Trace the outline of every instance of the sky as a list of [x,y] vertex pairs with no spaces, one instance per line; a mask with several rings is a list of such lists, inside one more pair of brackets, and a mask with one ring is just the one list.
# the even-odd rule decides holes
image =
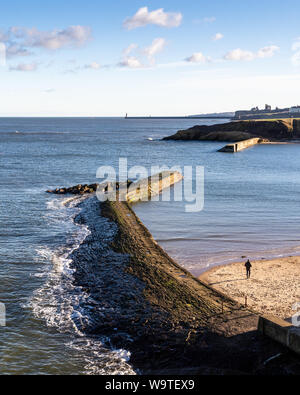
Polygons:
[[242,110],[267,104],[284,108],[300,104],[300,0],[262,0],[258,1],[240,0],[80,0],[26,0],[11,0],[0,5],[0,116],[123,116],[127,113],[131,116],[173,116]]

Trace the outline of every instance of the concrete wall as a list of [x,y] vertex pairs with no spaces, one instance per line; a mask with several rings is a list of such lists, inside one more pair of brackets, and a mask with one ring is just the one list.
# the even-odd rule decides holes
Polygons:
[[300,328],[297,328],[285,321],[276,317],[268,315],[259,317],[258,329],[263,335],[267,336],[276,341],[287,347],[296,353],[300,355]]
[[165,171],[154,176],[131,185],[126,196],[126,200],[130,203],[134,203],[140,201],[148,201],[153,197],[158,195],[165,189],[169,188],[175,184],[183,179],[182,173],[177,172]]
[[238,152],[245,149],[260,143],[261,139],[262,138],[254,138],[250,139],[234,143],[226,145],[226,146],[219,151],[220,152],[226,152],[233,153]]
[[259,138],[252,138],[254,139],[250,139],[236,143],[237,147],[237,152],[250,147],[254,145],[259,144],[259,143],[261,139]]

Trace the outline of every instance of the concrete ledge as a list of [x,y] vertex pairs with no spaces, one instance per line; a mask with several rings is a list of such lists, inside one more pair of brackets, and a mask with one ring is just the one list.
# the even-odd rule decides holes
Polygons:
[[127,193],[125,199],[128,203],[135,203],[139,201],[148,201],[152,198],[158,195],[165,189],[169,188],[178,182],[182,181],[183,177],[181,173],[176,171],[163,171],[163,172],[142,180],[136,183],[131,184]]
[[259,317],[258,329],[263,335],[267,336],[276,341],[287,347],[291,350],[300,355],[300,328],[295,327],[289,323],[279,318],[269,315]]
[[245,149],[249,148],[262,142],[262,139],[260,138],[253,138],[247,140],[241,141],[226,145],[225,147],[219,150],[219,152],[222,152],[235,153]]

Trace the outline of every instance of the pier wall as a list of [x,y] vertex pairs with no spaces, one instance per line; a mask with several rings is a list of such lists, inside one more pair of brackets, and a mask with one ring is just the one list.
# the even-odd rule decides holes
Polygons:
[[267,336],[276,341],[287,347],[295,353],[300,354],[300,329],[283,320],[273,316],[266,315],[259,317],[258,329],[263,335]]
[[176,172],[165,171],[156,175],[132,184],[129,189],[126,195],[126,199],[128,203],[134,203],[140,201],[149,201],[153,197],[158,195],[164,190],[172,186],[183,179],[182,173],[174,171]]
[[260,138],[254,138],[250,139],[233,143],[227,145],[218,152],[222,152],[235,153],[248,148],[252,146],[256,145],[260,143],[262,139]]

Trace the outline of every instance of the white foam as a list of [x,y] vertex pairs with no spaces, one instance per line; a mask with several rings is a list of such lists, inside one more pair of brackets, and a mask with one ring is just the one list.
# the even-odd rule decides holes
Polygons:
[[78,286],[74,286],[74,270],[72,266],[71,254],[80,247],[90,232],[86,225],[74,223],[74,219],[82,210],[76,206],[87,197],[74,197],[70,198],[57,198],[50,200],[47,204],[47,210],[45,218],[48,223],[57,225],[60,233],[63,229],[68,235],[66,244],[52,249],[48,246],[40,246],[37,250],[37,261],[44,261],[43,270],[34,275],[39,278],[45,278],[44,284],[36,290],[29,304],[35,316],[44,320],[49,327],[55,327],[60,332],[67,333],[70,341],[67,345],[73,349],[77,347],[84,364],[85,373],[92,374],[135,374],[128,362],[131,354],[125,350],[119,350],[111,351],[106,349],[99,338],[89,339],[83,331],[90,321],[89,309],[82,307],[88,305],[89,295]]
[[85,372],[90,375],[134,375],[136,374],[128,363],[131,355],[128,351],[122,349],[113,351],[109,351],[103,347],[103,343],[98,340],[94,339],[80,338],[82,339],[77,339],[69,343],[68,346],[72,349],[77,351],[81,353],[86,353],[88,356],[85,357],[86,366],[85,367]]

